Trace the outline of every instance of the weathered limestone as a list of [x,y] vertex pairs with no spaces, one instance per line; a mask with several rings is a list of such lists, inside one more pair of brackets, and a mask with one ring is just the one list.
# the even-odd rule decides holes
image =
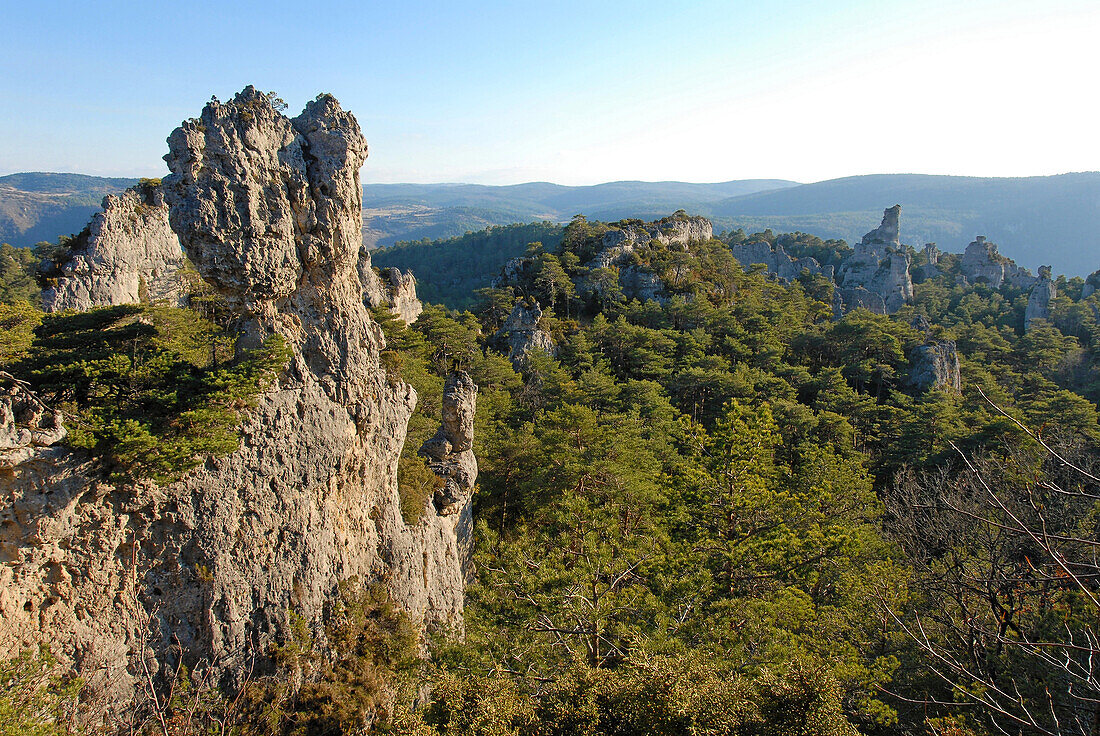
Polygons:
[[443,423],[435,435],[423,444],[419,452],[429,460],[429,466],[444,482],[443,487],[437,491],[433,500],[438,513],[443,516],[469,512],[468,500],[472,494],[478,471],[476,459],[473,452],[474,420],[478,388],[469,375],[462,371],[457,371],[449,375],[445,383],[442,404]]
[[753,241],[747,243],[731,246],[731,251],[740,264],[746,269],[755,264],[764,264],[768,273],[784,281],[795,281],[804,270],[814,275],[820,274],[832,280],[834,276],[833,265],[823,266],[813,257],[794,258],[786,252],[782,245],[778,244],[774,247],[763,241]]
[[549,332],[538,326],[543,313],[537,302],[521,300],[516,303],[501,329],[494,335],[494,339],[501,348],[506,350],[509,358],[517,368],[523,363],[527,354],[534,351],[539,351],[551,356],[556,356],[556,348]]
[[1086,278],[1085,283],[1082,288],[1081,297],[1082,299],[1086,299],[1100,289],[1100,269],[1092,273]]
[[167,204],[160,186],[142,184],[127,190],[118,196],[110,195],[104,198],[102,211],[94,215],[86,230],[76,237],[73,249],[59,262],[44,260],[39,267],[39,276],[47,284],[42,292],[43,308],[49,312],[71,309],[82,311],[95,307],[161,301],[177,307],[187,296],[187,286],[180,272],[186,263],[178,238],[169,225]]
[[1049,307],[1051,300],[1057,297],[1057,287],[1051,279],[1051,266],[1040,266],[1038,280],[1030,292],[1027,306],[1025,312],[1024,325],[1025,331],[1031,328],[1034,320],[1048,320],[1050,316]]
[[967,246],[960,263],[962,274],[969,283],[985,282],[993,288],[999,288],[1002,284],[1007,283],[1023,288],[1030,288],[1037,280],[1028,269],[1017,266],[1015,262],[999,253],[996,245],[983,236],[979,236]]
[[63,440],[66,435],[61,413],[50,409],[20,382],[14,379],[4,372],[0,372],[0,470],[12,468],[31,459],[45,449]]
[[915,274],[920,282],[926,281],[934,278],[938,276],[942,273],[938,265],[941,253],[934,243],[926,243],[923,249],[926,262],[918,269],[916,269]]
[[[190,663],[216,663],[217,674],[232,672],[256,652],[263,653],[286,625],[289,611],[303,617],[322,643],[325,611],[341,580],[384,581],[396,601],[426,627],[462,628],[465,558],[471,526],[468,495],[408,527],[401,517],[395,471],[417,395],[408,385],[389,381],[379,364],[382,332],[367,314],[358,272],[361,196],[358,172],[368,152],[357,123],[331,96],[320,96],[292,121],[274,109],[265,95],[249,87],[228,103],[212,102],[172,134],[164,189],[172,226],[199,274],[224,297],[237,316],[242,349],[278,333],[293,351],[293,357],[274,387],[247,414],[238,451],[206,462],[176,483],[162,487],[146,482],[119,488],[105,481],[75,454],[57,445],[38,447],[31,432],[32,455],[0,473],[6,503],[0,533],[0,656],[41,640],[83,672],[115,708],[126,710],[138,672],[134,654],[141,651],[155,669],[177,640]],[[26,409],[0,410],[3,440],[26,456],[19,423]],[[469,430],[465,400],[459,395],[446,438],[452,443]],[[477,470],[471,454],[460,457],[458,467]],[[459,394],[473,393],[468,379],[455,382]]]
[[899,230],[900,216],[900,204],[885,210],[880,226],[864,235],[861,242],[855,246],[854,253],[841,264],[837,274],[838,294],[845,312],[865,304],[869,299],[858,290],[863,289],[881,297],[885,314],[892,314],[913,299],[913,285],[909,274],[910,258],[908,252],[901,247]]
[[388,268],[379,273],[374,270],[371,260],[370,251],[362,246],[359,251],[358,272],[363,289],[363,297],[366,305],[375,308],[384,306],[389,307],[392,313],[407,324],[412,324],[424,309],[416,293],[416,282],[411,270],[404,273],[395,268]]
[[[691,243],[709,240],[713,237],[713,225],[705,218],[678,214],[652,223],[628,222],[619,227],[615,227],[604,235],[601,249],[592,260],[585,264],[590,272],[613,268],[618,270],[619,282],[623,295],[628,299],[635,298],[643,302],[651,300],[662,302],[666,299],[662,282],[658,276],[645,268],[631,263],[631,257],[638,247],[655,240],[666,246],[680,246],[686,250]],[[597,288],[593,283],[586,288]]]
[[909,384],[920,391],[936,389],[958,394],[961,390],[961,375],[956,343],[951,340],[939,340],[929,339],[925,344],[915,347],[910,356],[911,369],[909,375]]

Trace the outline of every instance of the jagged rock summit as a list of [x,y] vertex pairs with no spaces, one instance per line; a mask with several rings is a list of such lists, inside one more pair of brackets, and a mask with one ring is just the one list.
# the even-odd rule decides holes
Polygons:
[[1050,302],[1057,297],[1057,287],[1051,278],[1052,266],[1046,265],[1040,267],[1038,271],[1038,280],[1031,290],[1025,312],[1024,325],[1025,330],[1030,330],[1036,320],[1048,320],[1050,316]]
[[840,267],[837,274],[838,287],[835,292],[835,310],[840,314],[861,306],[879,314],[892,314],[913,299],[913,287],[909,272],[910,256],[900,243],[900,204],[885,210],[880,226],[864,235],[860,243],[855,246],[854,253]]
[[[106,696],[104,702],[124,711],[141,674],[135,667],[136,651],[155,669],[177,643],[192,666],[214,667],[216,675],[227,673],[278,638],[293,610],[323,643],[326,611],[342,580],[384,581],[395,601],[425,626],[462,630],[464,563],[469,546],[469,501],[460,494],[444,513],[427,513],[413,526],[402,520],[396,468],[417,394],[410,387],[387,376],[378,363],[383,334],[366,309],[358,271],[361,198],[358,172],[368,152],[356,119],[327,94],[317,98],[293,121],[280,114],[266,95],[250,87],[225,104],[215,100],[170,135],[164,191],[171,225],[199,274],[225,298],[236,317],[240,350],[279,334],[294,354],[275,386],[247,414],[238,451],[208,461],[171,485],[112,485],[73,452],[13,433],[30,455],[0,474],[12,503],[0,531],[0,544],[9,551],[0,567],[0,655],[43,640],[87,677],[89,686]],[[23,401],[0,416],[28,413]],[[457,460],[469,469],[473,453]]]
[[89,224],[56,259],[46,258],[39,264],[39,279],[45,283],[42,293],[43,309],[48,312],[70,309],[82,311],[97,307],[163,300],[175,307],[186,298],[187,286],[181,271],[186,263],[178,238],[169,225],[168,209],[160,186],[153,182],[138,184],[117,196],[109,195],[104,198],[101,212],[95,214]]
[[550,333],[538,326],[544,312],[536,301],[519,300],[515,304],[509,316],[494,337],[497,342],[506,352],[509,358],[517,368],[524,362],[529,352],[538,351],[551,356],[556,356],[556,350]]

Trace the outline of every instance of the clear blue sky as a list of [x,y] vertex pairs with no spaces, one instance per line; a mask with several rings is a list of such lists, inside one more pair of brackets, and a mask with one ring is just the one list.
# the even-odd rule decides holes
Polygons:
[[0,174],[34,170],[132,176],[162,174],[166,137],[181,120],[198,114],[213,93],[224,100],[249,83],[282,94],[293,114],[320,91],[330,92],[358,117],[371,148],[363,181],[469,181],[496,183],[544,180],[575,184],[622,179],[712,181],[746,178],[784,178],[807,181],[864,173],[912,172],[981,175],[1029,175],[1100,169],[1100,119],[1095,75],[1100,66],[1100,3],[1095,0],[814,0],[657,2],[491,1],[450,2],[104,1],[0,0]]

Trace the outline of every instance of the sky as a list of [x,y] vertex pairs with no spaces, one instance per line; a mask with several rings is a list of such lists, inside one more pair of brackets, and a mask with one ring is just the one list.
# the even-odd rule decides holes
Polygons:
[[211,94],[225,100],[248,84],[280,93],[293,115],[319,92],[331,93],[356,115],[370,146],[363,182],[468,182],[494,184],[545,181],[574,185],[623,180],[712,182],[751,178],[776,178],[807,182],[867,173],[919,173],[1018,177],[1100,169],[1100,3],[1095,0],[788,0],[649,2],[470,0],[466,2],[360,2],[256,0],[164,2],[0,0],[0,174],[24,171],[69,171],[105,176],[157,176],[164,173],[165,138],[184,119],[198,115]]

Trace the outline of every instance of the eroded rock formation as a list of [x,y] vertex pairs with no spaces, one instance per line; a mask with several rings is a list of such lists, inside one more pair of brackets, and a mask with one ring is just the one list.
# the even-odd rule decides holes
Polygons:
[[814,275],[820,274],[832,280],[834,276],[834,269],[831,265],[823,266],[815,259],[811,257],[796,258],[786,253],[782,245],[771,246],[767,241],[753,241],[747,243],[731,246],[731,251],[740,264],[747,269],[754,264],[764,264],[769,274],[785,281],[792,281],[798,278],[804,269]]
[[[665,298],[663,284],[658,276],[648,269],[631,262],[631,257],[639,246],[655,240],[665,246],[678,246],[686,249],[691,243],[709,240],[713,237],[713,229],[710,221],[703,217],[686,216],[679,214],[650,223],[630,221],[613,228],[603,236],[601,249],[592,260],[584,265],[591,271],[612,268],[618,269],[619,282],[623,295],[628,299],[635,298],[643,302],[653,300],[663,302]],[[581,288],[595,289],[597,285],[591,284]]]
[[925,343],[914,348],[910,356],[911,369],[909,375],[909,384],[920,391],[936,389],[958,394],[961,390],[961,372],[956,343],[951,340],[942,340],[928,339]]
[[168,210],[162,189],[154,184],[142,184],[129,189],[118,196],[110,195],[104,198],[102,211],[94,215],[86,230],[76,237],[71,249],[60,261],[44,260],[39,267],[39,275],[47,283],[42,292],[43,308],[49,312],[71,309],[83,311],[94,307],[160,301],[176,306],[187,296],[186,281],[180,273],[186,262],[178,238],[169,225]]
[[1050,316],[1049,306],[1051,301],[1057,297],[1057,288],[1051,278],[1051,266],[1040,266],[1038,280],[1031,290],[1025,312],[1024,325],[1025,330],[1031,329],[1034,320],[1048,320]]
[[402,272],[396,268],[383,269],[380,273],[373,268],[369,249],[361,247],[359,252],[358,271],[363,290],[364,303],[371,307],[389,307],[392,313],[407,324],[412,324],[423,310],[423,305],[416,295],[416,281],[411,271]]
[[[342,580],[385,581],[396,601],[426,626],[462,627],[463,561],[469,542],[468,494],[408,527],[401,518],[395,471],[417,395],[408,385],[388,381],[379,363],[382,334],[367,312],[357,271],[361,198],[358,172],[368,151],[354,117],[325,94],[291,121],[274,109],[265,95],[250,87],[225,104],[214,101],[170,136],[165,196],[172,226],[201,276],[221,294],[237,315],[241,348],[257,344],[272,334],[282,335],[294,356],[275,385],[246,416],[238,451],[206,462],[169,487],[145,483],[117,487],[103,480],[74,453],[29,438],[30,456],[0,472],[7,503],[0,535],[4,555],[0,571],[0,655],[44,639],[122,711],[133,691],[139,654],[155,667],[177,640],[190,663],[214,663],[218,672],[229,672],[277,638],[291,612],[303,617],[322,643],[326,606]],[[472,413],[471,382],[460,377],[452,385],[454,417],[444,420],[444,434],[459,467],[477,469],[463,442]],[[0,409],[4,439],[17,433],[21,408]]]
[[550,333],[538,326],[543,313],[537,302],[521,300],[516,303],[501,329],[494,336],[494,340],[516,366],[520,366],[529,352],[539,351],[551,356],[556,355],[556,349]]
[[961,259],[960,268],[965,279],[971,283],[986,283],[996,289],[1006,282],[1021,288],[1030,288],[1037,281],[1028,268],[1018,267],[1015,262],[999,253],[996,244],[990,242],[983,236],[977,236],[975,240],[968,245]]
[[900,244],[900,204],[885,210],[880,226],[864,235],[860,243],[855,246],[854,253],[841,264],[837,274],[838,296],[845,312],[874,300],[862,294],[861,289],[881,297],[883,304],[883,313],[891,314],[912,301],[913,287],[909,272],[910,258],[908,252]]
[[478,471],[476,459],[473,452],[474,420],[476,409],[477,386],[467,373],[457,370],[446,379],[442,401],[442,425],[435,435],[421,446],[420,454],[429,459],[429,466],[444,482],[443,487],[437,491],[433,499],[434,506],[440,515],[469,514],[468,500],[472,494]]

